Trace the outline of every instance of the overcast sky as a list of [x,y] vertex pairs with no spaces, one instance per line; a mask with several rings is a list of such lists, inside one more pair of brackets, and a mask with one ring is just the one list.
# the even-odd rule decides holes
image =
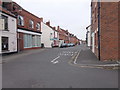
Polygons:
[[54,26],[58,26],[58,25],[62,28],[66,30],[70,30],[68,31],[74,34],[80,39],[85,39],[86,29],[85,29],[89,24],[90,26],[90,4],[91,0],[12,0],[14,1],[21,5],[23,8],[34,14],[39,17],[43,17],[44,21],[44,22],[49,21],[51,21],[51,25]]

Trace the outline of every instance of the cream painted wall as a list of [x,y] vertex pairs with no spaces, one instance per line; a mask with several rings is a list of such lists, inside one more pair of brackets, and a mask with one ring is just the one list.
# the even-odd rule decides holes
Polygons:
[[89,26],[88,30],[89,34],[88,32],[88,46],[91,46],[91,28]]
[[[51,28],[44,23],[42,21],[41,26],[42,32],[41,39],[41,43],[44,43],[44,46],[47,48],[51,48],[51,44],[54,43],[52,42],[54,41],[49,39],[54,38],[54,31],[51,29],[53,28]],[[52,35],[51,36],[51,34],[52,34]]]
[[[0,37],[0,41],[2,36],[4,37],[8,37],[9,38],[8,42],[9,40],[8,44],[9,42],[9,51],[7,52],[16,52],[17,50],[17,33],[16,29],[17,31],[16,18],[9,16],[3,13],[2,14],[8,17],[8,31],[0,30],[0,34],[1,32]],[[0,46],[0,53],[2,53],[1,47],[1,43]],[[0,14],[1,14],[1,13],[0,12]]]

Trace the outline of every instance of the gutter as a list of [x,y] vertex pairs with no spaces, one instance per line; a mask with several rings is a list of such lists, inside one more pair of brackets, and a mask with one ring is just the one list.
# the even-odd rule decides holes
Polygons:
[[101,49],[100,44],[100,0],[98,0],[98,59],[100,60],[101,59],[100,54],[100,47]]

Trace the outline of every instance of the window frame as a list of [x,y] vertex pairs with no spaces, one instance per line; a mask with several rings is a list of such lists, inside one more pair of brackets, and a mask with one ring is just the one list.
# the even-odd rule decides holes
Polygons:
[[18,15],[18,25],[23,26],[24,26],[24,17],[20,15]]
[[39,30],[40,30],[41,25],[39,24],[41,23],[37,23],[36,25],[36,29]]
[[7,31],[8,31],[8,16],[1,14],[1,18],[5,21],[3,22],[4,24],[4,30]]
[[29,27],[33,29],[34,29],[34,21],[30,19],[29,22]]

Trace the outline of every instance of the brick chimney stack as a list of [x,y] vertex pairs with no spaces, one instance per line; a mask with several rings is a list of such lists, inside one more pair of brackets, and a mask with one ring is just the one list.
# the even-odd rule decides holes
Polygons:
[[56,30],[56,27],[53,27],[54,30]]
[[43,22],[43,18],[39,18],[41,19],[41,22]]
[[60,26],[59,27],[58,25],[57,30],[60,30]]
[[50,26],[50,21],[49,21],[45,23],[47,24],[46,25]]

